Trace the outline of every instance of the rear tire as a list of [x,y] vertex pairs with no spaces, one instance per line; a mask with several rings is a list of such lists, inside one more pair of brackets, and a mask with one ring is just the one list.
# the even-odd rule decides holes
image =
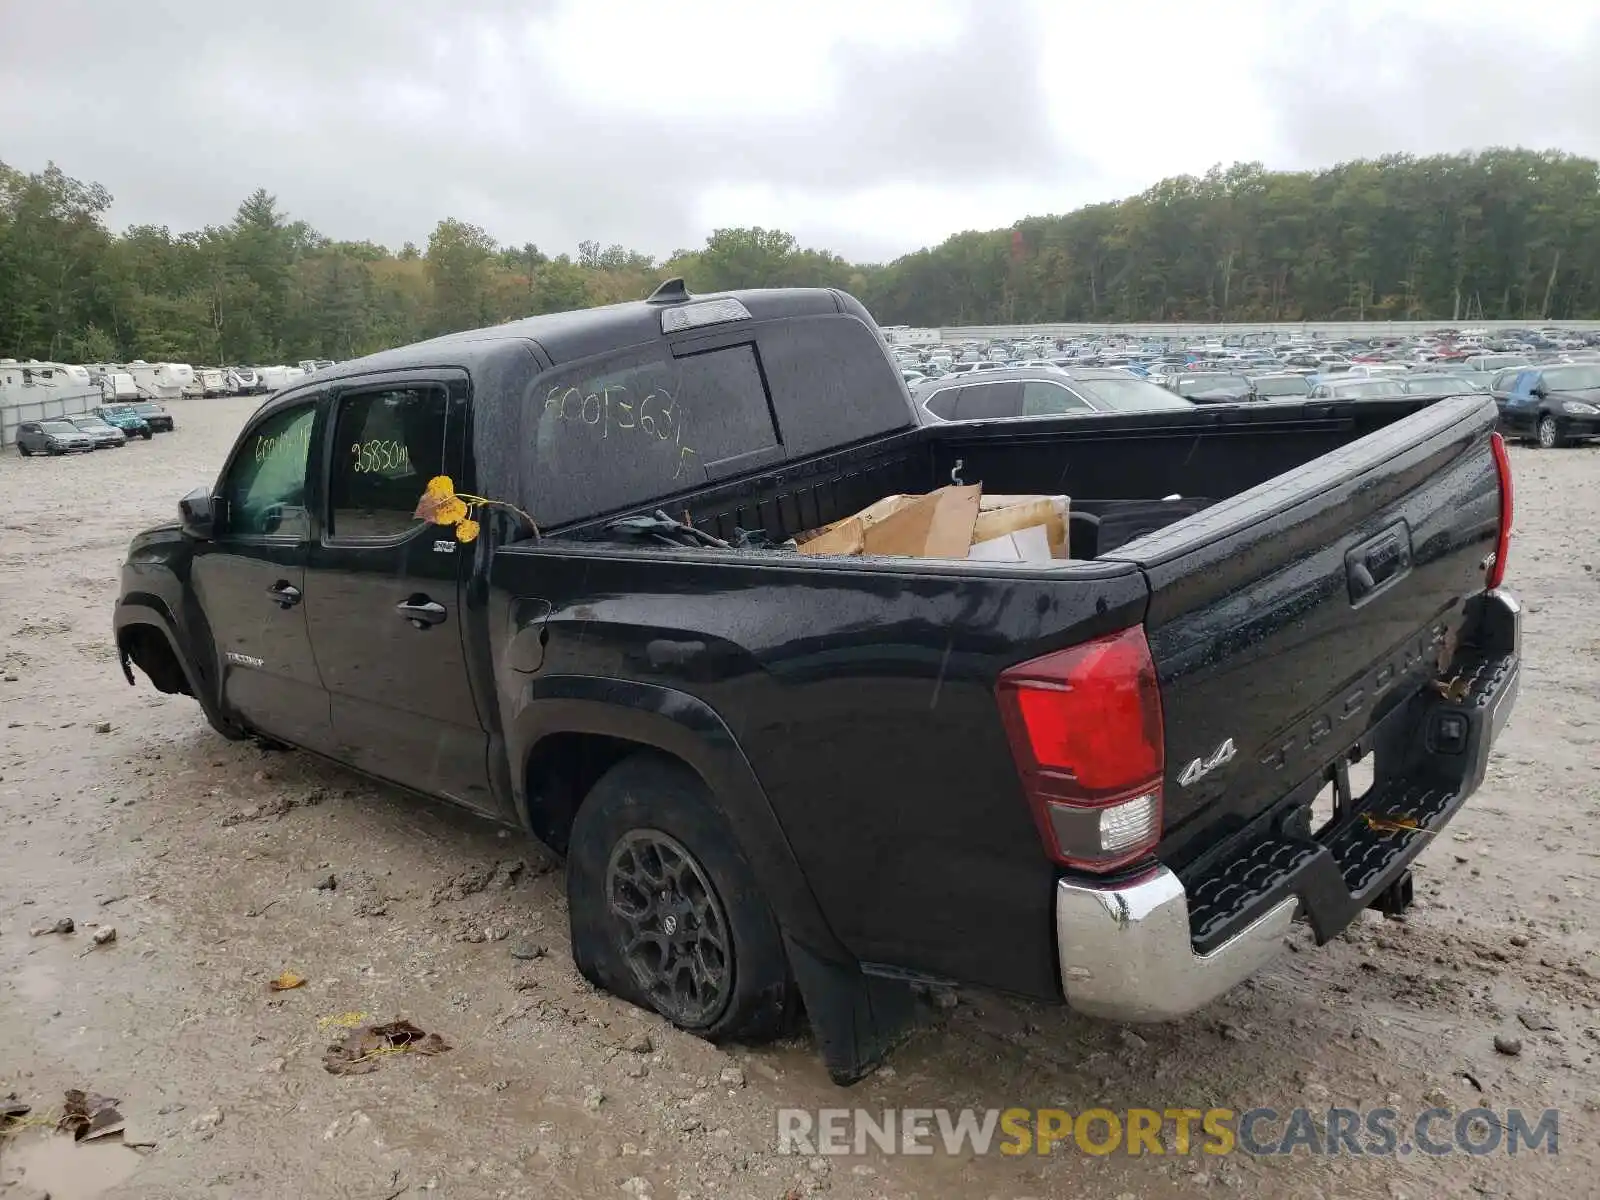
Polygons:
[[146,429],[140,435],[142,439],[148,441],[152,439],[153,435],[153,431]]
[[791,1030],[800,1003],[776,920],[748,862],[704,782],[681,763],[641,753],[614,766],[591,789],[574,820],[568,853],[567,884],[574,963],[589,981],[708,1040],[766,1041]]
[[20,443],[18,445],[19,454],[23,457],[30,457],[33,455],[33,451]]
[[1552,415],[1544,414],[1539,419],[1536,433],[1538,446],[1543,449],[1560,448],[1566,444],[1566,440],[1561,433],[1558,423]]

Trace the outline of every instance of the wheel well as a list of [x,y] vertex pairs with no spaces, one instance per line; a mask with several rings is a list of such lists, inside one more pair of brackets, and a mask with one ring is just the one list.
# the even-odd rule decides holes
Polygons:
[[170,694],[194,695],[183,668],[166,637],[161,631],[151,625],[132,625],[122,630],[118,636],[119,647],[123,654],[146,674],[158,691]]
[[553,850],[564,857],[567,852],[572,824],[583,801],[597,781],[618,762],[634,753],[655,752],[655,748],[624,739],[597,734],[571,732],[548,735],[537,743],[529,757],[524,774],[525,791],[531,832]]

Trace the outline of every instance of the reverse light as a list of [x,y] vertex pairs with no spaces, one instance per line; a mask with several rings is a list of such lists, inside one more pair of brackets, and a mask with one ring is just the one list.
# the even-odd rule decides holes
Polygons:
[[1000,675],[995,691],[1023,787],[1046,850],[1060,864],[1093,871],[1111,870],[1146,854],[1160,840],[1165,736],[1155,667],[1143,629],[1137,626],[1009,668]]
[[1498,431],[1491,434],[1491,448],[1497,474],[1499,493],[1499,525],[1493,555],[1487,567],[1486,586],[1491,590],[1500,587],[1505,575],[1514,511],[1513,488],[1509,456],[1504,439]]
[[1100,810],[1099,825],[1100,850],[1104,853],[1120,853],[1131,848],[1143,845],[1153,829],[1159,826],[1159,802],[1155,794],[1146,794]]
[[663,335],[686,329],[734,321],[751,319],[751,313],[738,299],[726,298],[718,300],[698,301],[665,309],[661,313],[661,324]]

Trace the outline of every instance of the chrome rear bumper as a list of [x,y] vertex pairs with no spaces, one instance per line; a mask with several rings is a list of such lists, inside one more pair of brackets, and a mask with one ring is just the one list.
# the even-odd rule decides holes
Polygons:
[[[1263,891],[1239,901],[1240,921],[1250,910],[1262,913],[1203,954],[1194,949],[1189,895],[1176,875],[1161,865],[1125,885],[1064,878],[1055,885],[1055,929],[1061,982],[1068,1005],[1088,1015],[1131,1022],[1172,1020],[1194,1012],[1260,970],[1284,948],[1286,934],[1302,910],[1322,942],[1335,935],[1401,875],[1426,844],[1426,839],[1369,834],[1358,828],[1335,836],[1313,854],[1291,855]],[[1491,749],[1514,709],[1519,687],[1522,608],[1514,594],[1498,589],[1478,598],[1474,646],[1457,654],[1451,673],[1468,682],[1466,697],[1447,700],[1423,691],[1417,698],[1422,718],[1441,715],[1458,724],[1454,744],[1433,754],[1433,771],[1414,787],[1402,775],[1375,787],[1359,802],[1414,818],[1416,828],[1437,833],[1483,782]],[[1205,896],[1203,878],[1195,895]]]
[[1207,955],[1196,954],[1192,947],[1187,896],[1178,877],[1162,866],[1137,882],[1119,887],[1086,886],[1062,879],[1056,886],[1055,918],[1061,978],[1068,1005],[1085,1014],[1124,1021],[1153,1022],[1175,1019],[1197,1010],[1256,972],[1282,950],[1298,904],[1291,896]]

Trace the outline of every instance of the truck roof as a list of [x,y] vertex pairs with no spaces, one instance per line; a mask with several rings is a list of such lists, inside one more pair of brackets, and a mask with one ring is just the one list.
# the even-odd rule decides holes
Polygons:
[[[691,297],[673,280],[649,300],[532,317],[502,325],[457,333],[335,365],[283,388],[263,408],[279,408],[346,381],[378,379],[388,373],[461,370],[473,377],[472,441],[478,470],[507,496],[515,494],[545,529],[616,513],[717,480],[917,428],[908,392],[870,313],[848,293],[826,288],[754,289]],[[613,391],[619,399],[633,388],[642,402],[663,404],[673,411],[671,453],[652,453],[669,435],[645,443],[582,434],[606,414]],[[591,420],[562,398],[549,418],[551,394],[596,406]],[[557,475],[574,482],[554,489],[545,486]],[[634,411],[629,402],[618,410],[619,421]],[[547,384],[534,394],[535,376]]]
[[[730,298],[743,304],[754,321],[849,312],[871,323],[871,318],[854,298],[829,288],[786,288],[782,289],[748,289],[688,296],[681,300],[644,300],[533,316],[490,327],[457,332],[337,364],[318,373],[318,380],[445,362],[469,365],[497,348],[492,344],[520,340],[536,342],[555,365],[619,348],[662,339],[661,315],[668,308]],[[706,332],[715,332],[727,325],[709,325]]]

